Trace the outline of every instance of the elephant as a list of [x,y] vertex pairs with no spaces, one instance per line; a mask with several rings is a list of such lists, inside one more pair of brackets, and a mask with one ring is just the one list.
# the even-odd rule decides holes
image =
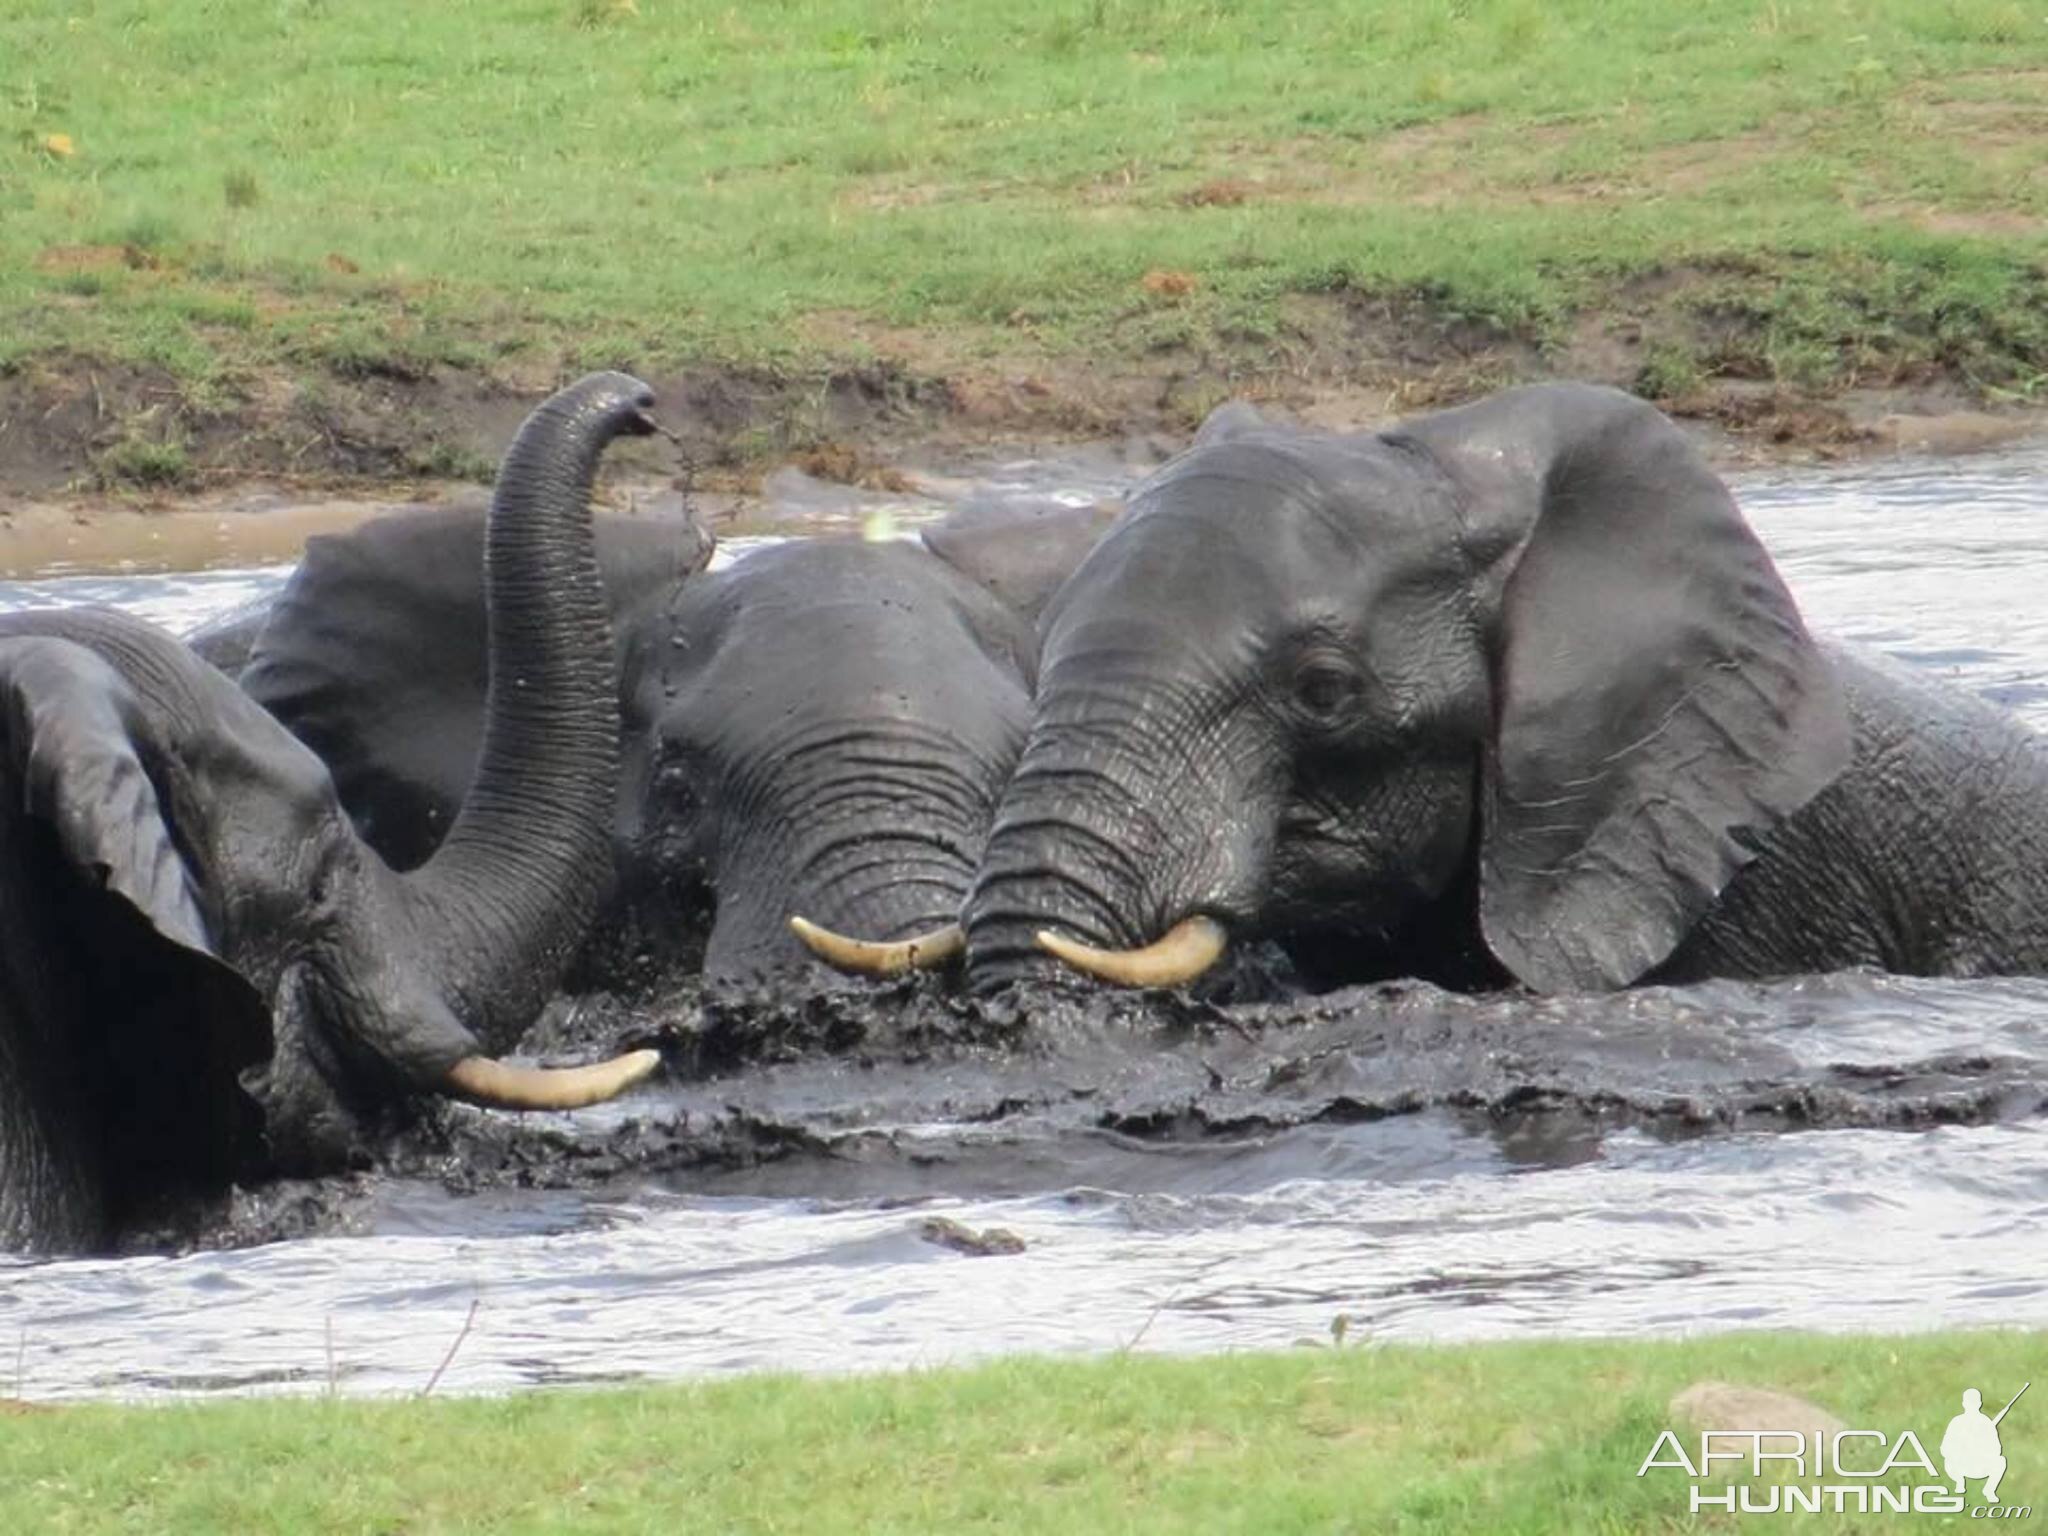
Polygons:
[[525,422],[503,462],[487,523],[489,678],[485,728],[462,811],[431,860],[401,875],[353,831],[328,768],[233,682],[167,633],[119,611],[83,609],[0,617],[0,1247],[38,1251],[100,1249],[136,1221],[247,1178],[333,1168],[419,1096],[446,1095],[509,1108],[569,1107],[619,1093],[659,1065],[651,1050],[576,1069],[522,1068],[499,1060],[556,987],[607,882],[618,740],[609,625],[592,545],[587,499],[600,457],[613,437],[655,430],[647,386],[622,374],[595,374],[549,398]]
[[[373,519],[345,534],[314,537],[285,588],[194,633],[193,649],[231,674],[326,762],[363,838],[395,869],[412,870],[434,853],[459,808],[483,739],[489,656],[483,555],[488,513],[472,502],[406,508]],[[643,607],[666,602],[678,583],[702,570],[713,554],[713,540],[693,518],[640,518],[603,514],[593,517],[595,545],[615,653],[639,624]]]
[[1034,716],[966,908],[970,974],[982,989],[1075,970],[1124,986],[1185,984],[1241,939],[1276,938],[1318,982],[1412,976],[1465,990],[1515,984],[1546,994],[1855,968],[1965,976],[2048,969],[2048,754],[2041,739],[1999,709],[1873,656],[1815,638],[1728,490],[1674,423],[1637,398],[1594,386],[1547,383],[1357,436],[1288,430],[1237,404],[1212,415],[1190,448],[1155,472],[1045,610]]
[[[952,520],[913,543],[805,539],[752,551],[721,570],[704,572],[701,546],[628,520],[599,525],[615,638],[623,772],[613,820],[617,878],[572,986],[644,994],[689,971],[721,984],[842,972],[883,975],[946,963],[961,947],[957,922],[1000,790],[1023,740],[1035,661],[1034,623],[1040,608],[1108,523],[1108,509],[1037,508],[1034,513]],[[304,561],[249,644],[241,686],[324,758],[361,833],[399,867],[428,857],[459,808],[481,716],[482,607],[474,576],[475,518],[460,513],[395,515],[309,543]]]

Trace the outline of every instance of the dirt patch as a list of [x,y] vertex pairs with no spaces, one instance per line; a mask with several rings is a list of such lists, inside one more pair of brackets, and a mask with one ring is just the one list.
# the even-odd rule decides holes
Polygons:
[[1166,298],[1181,298],[1192,294],[1200,286],[1199,281],[1193,274],[1183,271],[1155,269],[1145,273],[1140,281],[1140,287],[1147,293]]
[[47,247],[37,255],[35,265],[41,271],[74,273],[121,269],[136,270],[154,269],[160,265],[160,259],[150,251],[134,244],[116,245],[71,244]]
[[1240,178],[1225,178],[1206,182],[1182,196],[1181,202],[1194,207],[1239,207],[1252,198],[1259,190],[1254,184]]
[[854,445],[830,440],[797,453],[793,461],[794,467],[816,479],[896,494],[912,493],[917,490],[917,480],[896,466],[876,462]]
[[[1769,128],[1729,138],[1647,147],[1595,171],[1574,169],[1566,157],[1585,127],[1571,122],[1503,127],[1486,114],[1466,114],[1393,131],[1367,144],[1321,136],[1227,147],[1217,157],[1227,171],[1173,195],[1171,201],[1189,209],[1232,208],[1265,201],[1344,207],[1440,207],[1473,203],[1545,206],[1690,196],[1705,192],[1781,156],[1813,127],[1807,119],[1775,122]],[[1072,190],[1077,201],[1092,207],[1122,207],[1159,198],[1156,180],[1134,167],[1124,167]]]
[[1860,211],[1870,219],[1900,221],[1931,233],[1955,236],[2031,237],[2048,233],[2048,219],[2013,209],[1989,209],[1968,211],[1898,203],[1879,203],[1864,206]]
[[[191,492],[252,477],[312,491],[344,482],[486,481],[522,419],[565,375],[551,369],[514,376],[428,364],[417,369],[260,375],[197,392],[166,371],[62,353],[0,378],[0,515],[18,509],[19,501],[62,493]],[[881,361],[799,378],[746,369],[708,368],[653,377],[665,420],[677,431],[685,471],[700,489],[744,488],[767,465],[823,443],[885,436],[896,422],[942,418],[951,409],[943,381],[910,375],[895,361]],[[621,444],[609,460],[631,474],[662,478],[678,470],[676,448],[652,442]]]
[[[802,338],[837,364],[789,371],[707,366],[651,378],[681,445],[634,443],[615,456],[624,475],[659,481],[680,474],[699,492],[749,491],[772,466],[794,462],[814,476],[881,490],[900,489],[907,471],[995,450],[1089,439],[1181,439],[1225,398],[1245,397],[1320,426],[1355,428],[1540,378],[1570,377],[1630,388],[1699,423],[1722,459],[1829,457],[1914,439],[1878,421],[1971,410],[2021,422],[2035,419],[2022,402],[1987,395],[1961,368],[1863,359],[1834,397],[1775,375],[1765,317],[1711,298],[1743,272],[1699,266],[1632,276],[1546,341],[1438,309],[1425,295],[1293,294],[1276,305],[1277,324],[1252,336],[1208,324],[1201,275],[1161,269],[1132,284],[1129,309],[1111,321],[1091,355],[1063,354],[1039,342],[1028,315],[968,336],[885,325],[845,311],[809,316]],[[565,374],[559,367],[475,370],[432,364],[401,370],[300,369],[248,376],[198,392],[165,371],[59,353],[0,375],[0,515],[60,496],[188,497],[257,477],[310,503],[337,486],[391,500],[394,484],[486,480],[522,418]],[[77,260],[117,260],[120,247],[95,247]],[[1212,196],[1251,196],[1249,181]]]

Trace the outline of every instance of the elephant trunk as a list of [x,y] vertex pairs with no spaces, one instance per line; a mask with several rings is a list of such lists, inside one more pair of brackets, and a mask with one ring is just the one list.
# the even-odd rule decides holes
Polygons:
[[1147,939],[1132,918],[1150,903],[1124,827],[1129,822],[1109,812],[1108,804],[1080,807],[1054,785],[1061,776],[1042,774],[1027,764],[1020,772],[999,814],[966,909],[969,972],[977,988],[988,989],[1019,981],[1053,979],[1065,973],[1064,965],[1041,943],[1040,934],[1052,930],[1097,950],[1120,950],[1142,945]]
[[1063,686],[1056,669],[1049,671],[1025,751],[1002,799],[965,913],[969,971],[979,990],[1082,972],[1125,985],[1177,985],[1192,979],[1220,959],[1228,934],[1252,921],[1270,861],[1277,796],[1265,782],[1265,753],[1237,721],[1176,710],[1169,691],[1137,675],[1117,686]]
[[1040,934],[1049,929],[1098,950],[1122,950],[1146,944],[1160,903],[1157,865],[1173,842],[1135,782],[1078,735],[1042,726],[1035,731],[999,808],[966,914],[970,973],[979,987],[1058,976],[1064,968],[1042,944]]
[[654,432],[651,390],[624,374],[600,372],[554,395],[528,418],[501,464],[485,540],[489,673],[484,737],[476,769],[458,817],[432,860],[404,879],[405,907],[441,964],[455,1010],[491,1051],[506,1048],[541,1005],[586,932],[611,875],[611,829],[618,771],[619,706],[608,608],[595,554],[589,499],[601,453],[616,435]]
[[872,965],[840,965],[844,969],[884,975],[944,962],[958,949],[951,935],[972,882],[994,804],[980,781],[997,779],[953,764],[953,748],[917,754],[850,753],[855,771],[830,782],[807,781],[789,796],[790,815],[746,819],[752,830],[719,852],[720,911],[706,960],[706,972],[723,977],[799,964],[810,954],[836,965],[834,935],[885,949]]

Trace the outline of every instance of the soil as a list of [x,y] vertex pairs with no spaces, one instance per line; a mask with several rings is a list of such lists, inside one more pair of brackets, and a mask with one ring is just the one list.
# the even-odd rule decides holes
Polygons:
[[[1353,430],[1541,378],[1573,378],[1656,392],[1655,355],[1686,292],[1713,274],[1675,272],[1635,282],[1607,310],[1583,317],[1561,342],[1544,349],[1482,324],[1435,315],[1419,304],[1347,293],[1290,298],[1277,336],[1167,345],[1105,359],[1060,357],[1024,345],[993,358],[952,338],[830,314],[811,317],[805,339],[822,355],[866,360],[807,372],[707,366],[650,377],[684,456],[683,476],[697,491],[749,493],[772,466],[794,462],[816,477],[882,490],[899,489],[920,471],[988,454],[1099,439],[1178,445],[1214,405],[1235,396],[1314,425]],[[291,509],[312,522],[278,534],[289,543],[342,510],[299,511],[345,497],[408,498],[424,485],[485,480],[518,424],[553,381],[432,365],[304,378],[256,375],[195,392],[161,369],[56,354],[0,374],[0,527],[27,514],[75,522],[81,505],[158,509],[207,492],[206,512],[253,480],[269,499],[242,497],[235,510]],[[2043,430],[2048,410],[1988,403],[1963,380],[1934,370],[1819,395],[1765,379],[1719,376],[1667,385],[1659,404],[1695,429],[1721,464],[1829,459],[1896,451],[1965,451]],[[656,443],[625,446],[617,461],[641,479],[675,475],[675,449]],[[1188,301],[1186,274],[1159,272],[1148,280],[1145,303],[1168,306]],[[1215,200],[1254,195],[1250,182],[1202,189]]]

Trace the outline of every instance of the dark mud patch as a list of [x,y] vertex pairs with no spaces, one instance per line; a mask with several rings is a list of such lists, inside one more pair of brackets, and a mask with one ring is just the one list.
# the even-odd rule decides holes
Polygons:
[[[598,995],[559,1000],[524,1043],[527,1054],[568,1061],[653,1044],[666,1058],[660,1079],[622,1102],[575,1115],[518,1117],[439,1103],[345,1177],[271,1184],[141,1224],[124,1245],[131,1252],[229,1247],[364,1229],[391,1181],[433,1185],[458,1198],[519,1191],[626,1192],[647,1186],[690,1192],[890,1201],[1037,1194],[1089,1184],[1092,1170],[1126,1185],[1151,1152],[1165,1177],[1188,1160],[1287,1145],[1304,1131],[1429,1117],[1490,1141],[1511,1165],[1559,1168],[1598,1157],[1604,1137],[1631,1129],[1663,1141],[1848,1129],[1904,1131],[2027,1120],[2048,1111],[2048,1042],[2032,992],[1985,1000],[2010,1028],[1923,1031],[1896,1048],[1872,1049],[1866,1021],[1915,1002],[1917,983],[1870,975],[1770,984],[1725,983],[1597,997],[1463,996],[1408,982],[1251,1002],[1175,993],[1138,994],[1044,987],[973,998],[924,977],[884,985],[710,992],[694,981],[655,1003]],[[1286,979],[1252,972],[1230,983],[1236,996],[1281,990]]]
[[676,997],[649,1009],[590,999],[556,1014],[529,1045],[545,1057],[657,1044],[668,1062],[663,1079],[626,1102],[582,1116],[523,1119],[442,1105],[383,1155],[380,1176],[438,1182],[453,1194],[659,1185],[684,1190],[887,1200],[1034,1193],[1085,1184],[1090,1165],[1108,1153],[1238,1151],[1312,1128],[1438,1114],[1490,1139],[1514,1163],[1561,1167],[1597,1155],[1602,1137],[1631,1128],[1663,1140],[1852,1128],[1907,1131],[2028,1119],[2048,1111],[2048,1059],[2018,1011],[2010,1034],[1961,1045],[1936,1032],[1901,1051],[1871,1053],[1852,1021],[1914,984],[1872,976],[1762,986],[1730,983],[1602,998],[1464,997],[1403,983],[1289,1001],[1231,1005],[1192,997],[1036,989],[984,999],[953,995],[924,979],[865,989]]

